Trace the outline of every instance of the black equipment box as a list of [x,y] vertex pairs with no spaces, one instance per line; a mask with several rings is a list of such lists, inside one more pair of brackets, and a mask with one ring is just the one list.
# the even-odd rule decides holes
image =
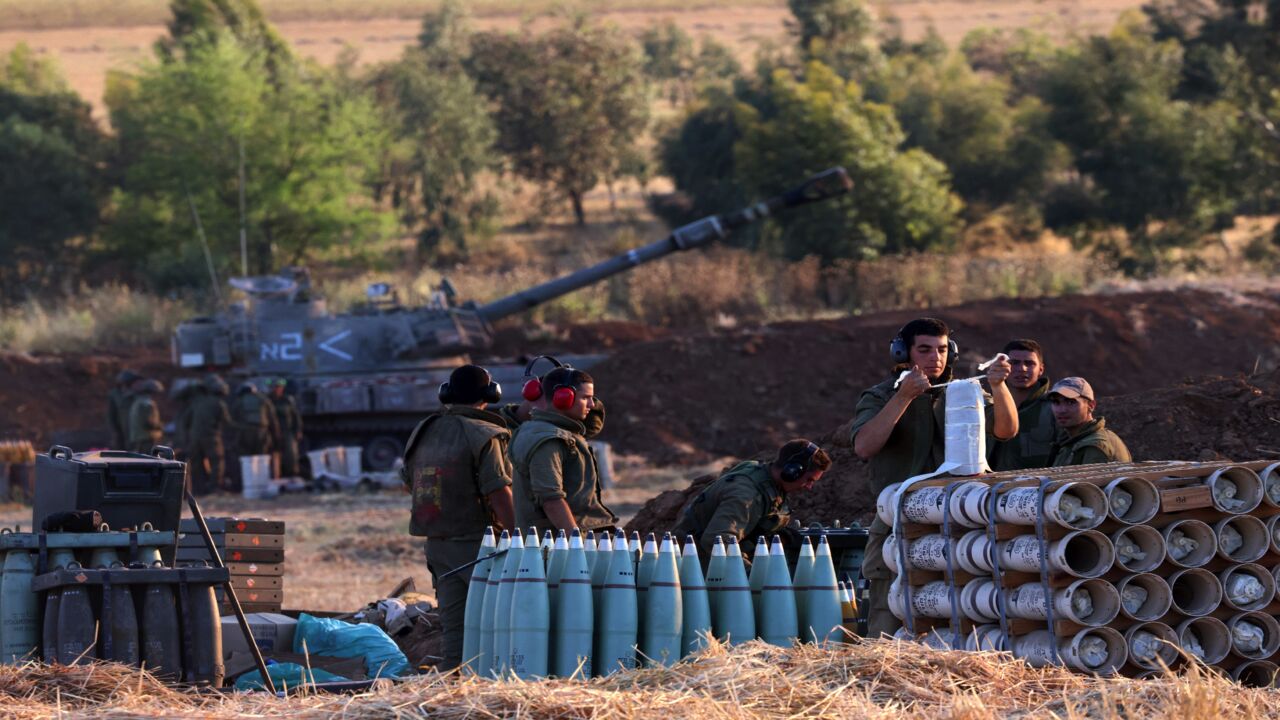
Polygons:
[[157,531],[177,531],[184,497],[186,464],[173,459],[172,449],[158,446],[152,455],[113,450],[75,453],[65,446],[53,446],[48,453],[37,456],[33,528],[38,531],[47,515],[63,511],[96,510],[111,529],[140,528],[147,522]]

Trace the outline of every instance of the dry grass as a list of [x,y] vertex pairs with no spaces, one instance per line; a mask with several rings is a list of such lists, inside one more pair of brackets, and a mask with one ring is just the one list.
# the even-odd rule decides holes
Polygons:
[[1280,697],[1272,690],[1244,689],[1220,677],[1194,671],[1160,680],[1094,679],[1054,668],[1036,670],[1003,654],[934,651],[917,645],[884,641],[821,648],[808,645],[782,649],[756,642],[732,648],[715,645],[676,667],[637,670],[587,682],[563,680],[510,682],[428,675],[355,696],[303,694],[284,701],[263,694],[218,696],[177,693],[142,673],[116,666],[72,667],[0,666],[0,695],[7,699],[5,716],[15,718],[74,717],[317,717],[378,718],[389,717],[478,718],[499,717],[560,718],[930,718],[1064,717],[1069,718],[1248,718],[1274,716],[1280,711]]
[[[4,29],[41,29],[67,27],[130,26],[158,24],[167,20],[170,13],[168,0],[16,0],[0,0],[0,18],[4,18]],[[359,21],[383,18],[417,18],[440,7],[441,0],[260,0],[260,4],[272,22],[325,21]],[[602,4],[597,0],[468,0],[468,5],[476,16],[539,14],[561,8],[574,11],[598,10]],[[703,0],[690,3],[677,0],[615,0],[607,4],[612,12],[652,12],[712,8],[773,7],[783,5],[779,0]]]
[[0,308],[0,349],[17,351],[68,352],[108,347],[128,347],[166,342],[176,323],[192,314],[192,308],[184,302],[166,299],[119,285],[108,285],[96,288],[82,288],[75,294],[57,301],[30,301],[13,308]]

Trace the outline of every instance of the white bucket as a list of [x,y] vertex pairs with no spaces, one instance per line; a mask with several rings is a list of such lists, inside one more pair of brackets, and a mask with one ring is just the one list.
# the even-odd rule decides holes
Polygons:
[[1128,650],[1129,661],[1139,667],[1150,670],[1171,666],[1179,656],[1178,645],[1178,635],[1166,624],[1158,622],[1148,622],[1134,625],[1128,628],[1124,635]]
[[1164,537],[1153,527],[1146,525],[1132,525],[1120,529],[1111,534],[1111,538],[1116,551],[1115,564],[1127,572],[1140,573],[1152,571],[1161,565],[1165,559],[1166,551]]
[[[1230,631],[1222,621],[1211,616],[1185,619],[1176,629],[1180,645],[1186,652],[1207,665],[1212,665],[1221,661],[1229,654],[1231,647]],[[1193,651],[1198,646],[1199,651]]]
[[[1076,482],[1063,484],[1051,490],[1047,490],[1044,499],[1045,521],[1070,529],[1079,530],[1093,529],[1107,518],[1107,498],[1097,485]],[[1040,511],[1040,490],[1036,486],[1011,489],[999,497],[996,504],[997,517],[1002,522],[1020,525],[1035,525]]]
[[1280,462],[1266,466],[1259,475],[1264,487],[1263,503],[1272,507],[1280,507]]
[[[1048,567],[1081,578],[1097,577],[1107,572],[1114,563],[1114,548],[1110,539],[1101,533],[1093,530],[1071,532],[1059,540],[1050,542],[1047,554]],[[1035,535],[1022,535],[997,545],[1002,569],[1026,572],[1040,572],[1040,557],[1041,543]]]
[[1006,649],[1006,638],[999,624],[977,625],[965,639],[964,649],[968,651],[1000,651]]
[[1148,621],[1158,619],[1167,614],[1172,605],[1172,592],[1166,580],[1152,573],[1142,573],[1124,577],[1116,585],[1120,598],[1120,612],[1127,618],[1140,621]]
[[[1237,614],[1226,621],[1226,625],[1231,632],[1232,642],[1232,653],[1247,659],[1266,659],[1275,654],[1280,647],[1280,623],[1271,615],[1261,612],[1254,611]],[[1247,636],[1242,633],[1240,627],[1243,622],[1262,630],[1262,640],[1261,647],[1257,648],[1246,646],[1242,639]]]
[[323,473],[327,472],[326,457],[327,454],[325,449],[321,449],[306,452],[308,457],[311,469],[311,479],[314,481],[320,479]]
[[1000,591],[992,580],[988,578],[976,578],[962,587],[959,598],[961,613],[966,617],[976,623],[990,623],[996,621],[999,617]]
[[1108,500],[1108,514],[1114,519],[1122,523],[1131,525],[1144,524],[1154,518],[1160,508],[1160,498],[1158,490],[1149,480],[1140,478],[1120,477],[1108,483],[1105,488]]
[[[1055,619],[1068,620],[1081,625],[1093,627],[1106,625],[1116,618],[1120,611],[1120,594],[1114,586],[1102,578],[1076,580],[1067,587],[1052,591]],[[1032,582],[1020,586],[1011,591],[1008,614],[1013,617],[1047,620],[1048,612],[1045,600],[1045,588],[1040,582]],[[1083,596],[1088,598],[1088,608],[1082,607],[1076,602]]]
[[1038,630],[1013,639],[1013,654],[1034,667],[1044,667],[1055,664],[1053,649],[1057,646],[1062,664],[1075,669],[1100,675],[1112,675],[1127,660],[1127,646],[1124,638],[1116,630],[1105,627],[1084,629],[1070,638],[1057,639],[1047,630]]
[[[1185,519],[1176,521],[1164,527],[1161,531],[1166,543],[1166,556],[1172,564],[1185,568],[1201,567],[1214,557],[1217,549],[1216,533],[1206,524],[1198,520]],[[1183,547],[1175,533],[1180,533],[1182,537],[1194,542],[1195,547],[1181,557],[1175,557]]]
[[333,474],[345,476],[347,464],[346,455],[346,447],[340,446],[325,448],[325,465],[327,470]]
[[1206,615],[1212,612],[1222,603],[1222,586],[1217,577],[1206,570],[1199,568],[1179,570],[1167,578],[1172,596],[1172,603],[1175,610],[1184,615],[1191,617]]
[[1280,667],[1272,662],[1264,660],[1253,660],[1237,666],[1231,673],[1231,677],[1245,687],[1258,688],[1273,688],[1280,687]]
[[[1249,563],[1230,566],[1217,575],[1223,588],[1223,604],[1235,610],[1243,611],[1260,610],[1268,606],[1276,595],[1275,577],[1261,565]],[[1242,595],[1249,590],[1257,591],[1260,597]]]
[[240,461],[242,485],[242,496],[248,499],[260,499],[267,496],[272,473],[272,455],[259,455],[241,456]]
[[993,568],[992,557],[992,544],[984,530],[973,530],[963,535],[956,543],[956,555],[955,564],[964,571],[974,575],[983,575],[991,572]]
[[[1255,517],[1247,515],[1236,515],[1218,521],[1214,526],[1217,543],[1217,554],[1224,559],[1239,563],[1246,563],[1255,561],[1262,557],[1270,548],[1270,535],[1263,521]],[[1239,547],[1231,551],[1227,550],[1233,538],[1242,543]]]
[[360,476],[362,472],[362,448],[358,446],[347,446],[343,448],[344,452],[344,464],[341,471],[349,478],[355,478]]
[[1261,503],[1263,495],[1262,481],[1258,474],[1247,468],[1239,466],[1232,466],[1215,471],[1207,480],[1214,506],[1221,511],[1233,514],[1244,514],[1252,511]]

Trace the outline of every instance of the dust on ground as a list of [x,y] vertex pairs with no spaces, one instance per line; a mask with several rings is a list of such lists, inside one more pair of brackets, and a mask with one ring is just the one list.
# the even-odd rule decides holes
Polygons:
[[[905,2],[892,5],[908,38],[920,37],[931,24],[954,47],[967,32],[980,27],[1035,27],[1056,36],[1104,31],[1110,27],[1124,10],[1140,7],[1136,0],[940,0],[933,2]],[[0,52],[5,53],[22,41],[40,53],[57,59],[73,89],[94,106],[95,116],[106,118],[102,100],[108,70],[129,70],[150,59],[151,44],[166,31],[162,25],[129,27],[84,27],[46,30],[0,29]],[[348,47],[358,52],[360,63],[369,64],[396,59],[406,46],[416,43],[420,17],[328,21],[288,21],[275,26],[299,55],[331,65]],[[783,2],[776,7],[697,8],[676,12],[599,11],[595,16],[635,34],[668,17],[695,36],[706,35],[730,46],[744,60],[749,60],[757,47],[768,41],[785,42],[787,11]],[[515,30],[523,19],[518,14],[476,18],[477,28]]]

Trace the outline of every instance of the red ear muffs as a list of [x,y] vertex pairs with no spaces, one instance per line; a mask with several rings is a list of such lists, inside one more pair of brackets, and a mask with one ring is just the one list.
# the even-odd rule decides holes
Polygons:
[[574,389],[570,387],[562,387],[557,388],[553,393],[552,398],[552,406],[559,410],[566,411],[573,407],[576,401],[576,393]]
[[535,402],[541,399],[543,395],[541,381],[537,378],[532,378],[524,383],[522,390],[522,396],[526,401]]

